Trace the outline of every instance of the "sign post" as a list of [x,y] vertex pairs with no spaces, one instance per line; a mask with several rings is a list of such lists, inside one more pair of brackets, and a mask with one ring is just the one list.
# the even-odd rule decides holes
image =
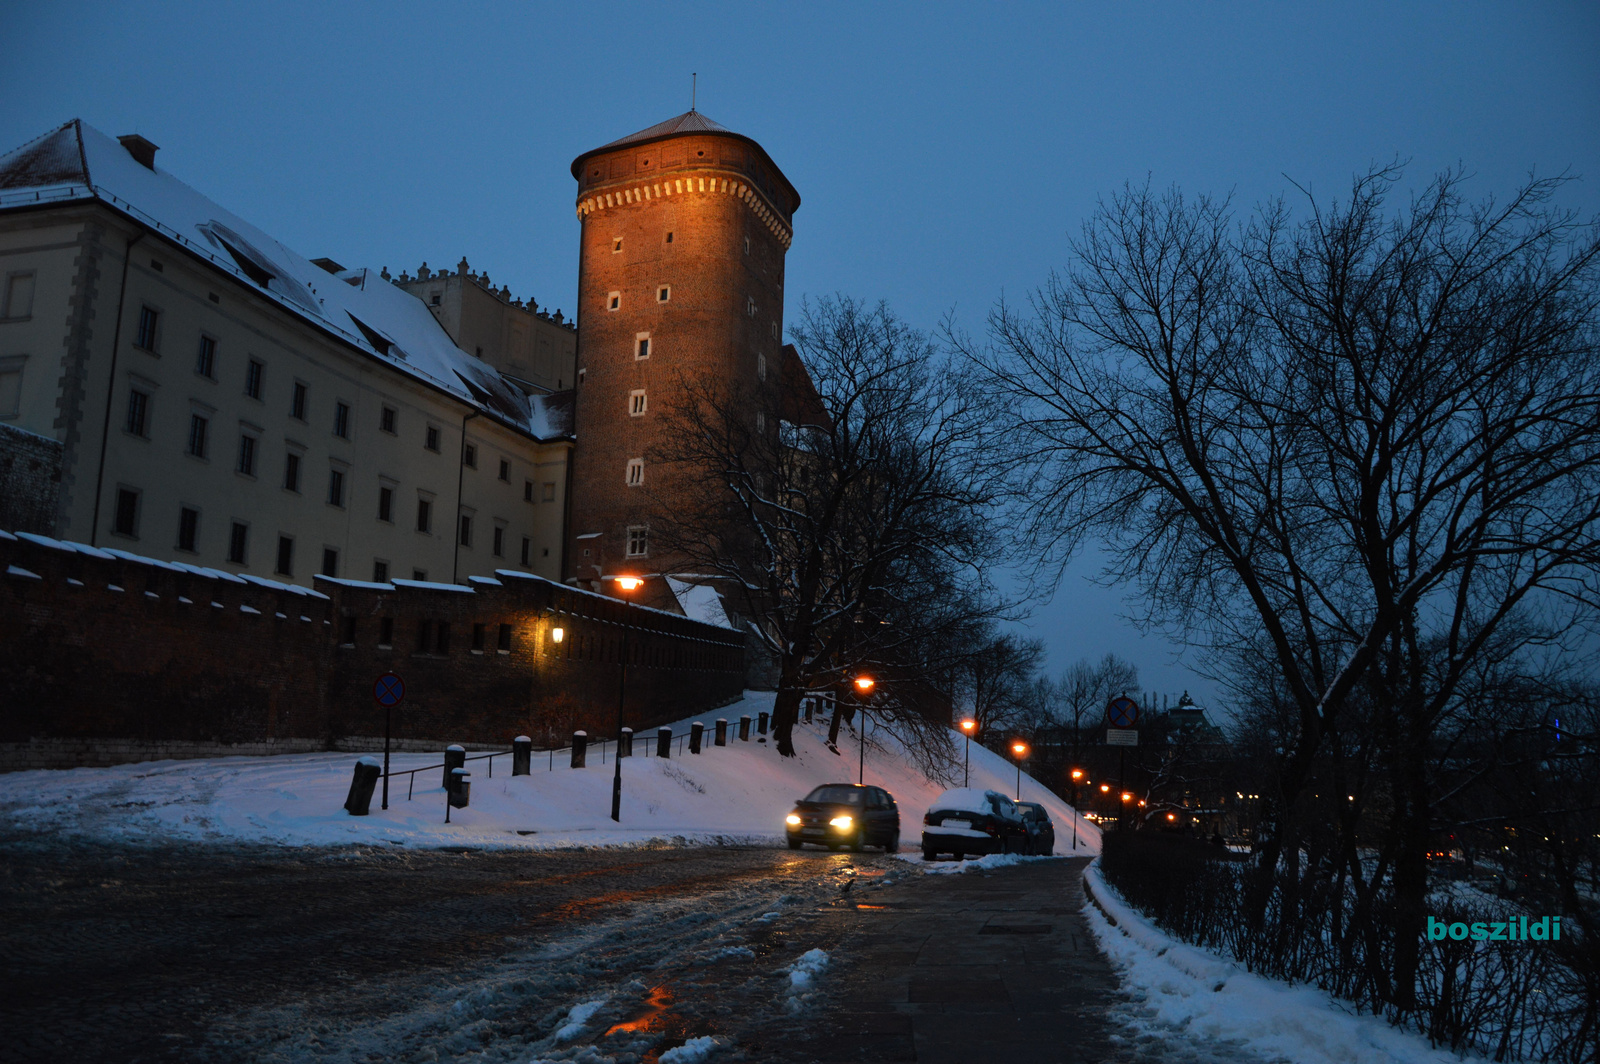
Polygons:
[[388,785],[390,766],[391,724],[393,707],[399,704],[404,698],[405,686],[401,677],[391,672],[379,676],[374,684],[373,695],[376,702],[385,709],[385,736],[382,799],[381,809],[387,810],[388,805]]
[[1106,713],[1107,733],[1107,745],[1119,745],[1118,806],[1118,831],[1123,830],[1123,807],[1128,804],[1124,799],[1126,746],[1137,746],[1138,734],[1136,727],[1139,715],[1139,707],[1133,699],[1124,694],[1109,700]]

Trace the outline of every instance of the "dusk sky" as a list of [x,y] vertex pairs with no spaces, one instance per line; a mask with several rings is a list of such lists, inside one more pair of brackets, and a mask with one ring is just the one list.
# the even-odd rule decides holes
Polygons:
[[[1415,3],[1050,5],[492,4],[11,4],[0,35],[0,152],[78,116],[110,136],[138,131],[161,146],[157,164],[304,254],[398,271],[453,266],[462,256],[518,295],[573,313],[578,227],[569,165],[576,154],[689,109],[691,72],[699,73],[698,110],[761,143],[802,193],[787,265],[787,317],[793,321],[804,298],[839,292],[888,303],[912,323],[931,330],[947,312],[975,331],[998,297],[1018,299],[1068,262],[1067,242],[1101,199],[1127,181],[1231,195],[1241,212],[1298,184],[1325,198],[1344,192],[1354,171],[1401,158],[1415,184],[1456,163],[1469,170],[1476,195],[1506,194],[1530,173],[1574,175],[1563,201],[1590,216],[1600,210],[1600,4]],[[1141,638],[1125,620],[1122,593],[1086,583],[1092,559],[1067,572],[1054,601],[1036,610],[1031,631],[1049,644],[1053,673],[1076,658],[1114,651],[1138,663],[1147,689],[1213,691],[1160,636]]]

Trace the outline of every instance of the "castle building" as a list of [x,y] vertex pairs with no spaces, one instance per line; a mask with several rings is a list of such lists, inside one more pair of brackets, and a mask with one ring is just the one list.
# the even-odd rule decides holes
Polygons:
[[[576,210],[581,223],[575,433],[577,438],[567,550],[569,579],[601,588],[603,579],[618,573],[672,574],[677,564],[650,542],[650,512],[688,486],[673,480],[686,474],[651,466],[648,457],[664,426],[660,414],[685,379],[715,380],[753,396],[778,387],[795,355],[782,346],[784,264],[800,195],[760,145],[692,111],[579,155],[570,168],[578,183]],[[666,603],[658,581],[652,601]]]
[[500,299],[498,325],[476,286],[457,275],[450,299],[458,337],[485,350],[482,359],[461,349],[429,306],[373,271],[306,259],[156,166],[156,146],[138,135],[114,140],[74,120],[0,158],[0,526],[267,580],[310,582],[315,574],[365,580],[454,581],[504,568],[560,579],[570,437],[569,411],[558,391],[570,367],[573,331]]

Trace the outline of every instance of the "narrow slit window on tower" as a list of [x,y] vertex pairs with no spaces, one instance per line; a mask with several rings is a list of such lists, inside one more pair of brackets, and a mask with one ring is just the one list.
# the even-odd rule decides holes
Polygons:
[[613,291],[608,294],[608,309],[614,311],[620,309],[620,293]]
[[667,302],[670,298],[670,286],[660,286],[658,289],[658,302]]
[[642,416],[646,410],[646,392],[643,390],[634,390],[630,392],[629,407],[630,416]]
[[648,359],[650,355],[650,338],[648,334],[637,336],[636,360]]
[[619,237],[615,237],[613,240],[613,253],[620,253],[623,248],[623,238]]
[[641,486],[644,478],[644,458],[635,458],[627,460],[625,481],[628,486]]
[[674,233],[671,231],[667,231],[665,242],[669,244],[674,242]]
[[757,311],[757,304],[753,297],[747,297],[747,315],[753,317]]

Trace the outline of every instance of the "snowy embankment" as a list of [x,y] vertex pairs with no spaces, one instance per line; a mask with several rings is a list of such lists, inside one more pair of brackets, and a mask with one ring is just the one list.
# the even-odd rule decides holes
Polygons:
[[1131,906],[1105,881],[1097,860],[1086,869],[1085,886],[1093,903],[1085,912],[1100,945],[1122,976],[1122,984],[1134,994],[1131,1015],[1120,1017],[1136,1030],[1167,1039],[1175,1032],[1200,1041],[1247,1044],[1249,1052],[1271,1060],[1286,1060],[1301,1064],[1458,1064],[1463,1058],[1430,1044],[1422,1035],[1392,1026],[1379,1017],[1359,1013],[1315,987],[1292,985],[1257,975],[1210,951],[1189,945],[1165,933]]
[[[174,839],[295,845],[396,844],[429,847],[551,847],[629,845],[653,842],[783,844],[784,818],[795,800],[819,784],[857,780],[857,737],[845,728],[837,755],[827,747],[825,722],[796,728],[797,758],[782,758],[770,743],[730,738],[727,747],[711,746],[711,726],[719,716],[731,721],[771,708],[772,694],[751,691],[743,701],[695,718],[707,724],[706,751],[697,756],[675,748],[670,760],[643,755],[648,736],[635,740],[639,755],[624,761],[621,823],[609,820],[613,765],[592,748],[587,769],[566,768],[566,753],[535,754],[532,775],[512,778],[510,757],[495,757],[491,779],[486,760],[468,761],[472,784],[469,809],[453,810],[447,826],[441,769],[417,774],[411,800],[407,799],[408,776],[392,777],[387,811],[375,793],[369,816],[353,818],[343,808],[359,753],[335,753],[149,762],[111,767],[31,771],[0,775],[0,830],[75,835],[111,841],[156,842]],[[924,775],[896,741],[870,728],[864,781],[892,792],[900,806],[903,846],[917,845],[923,814],[947,785]],[[1016,766],[976,743],[971,748],[971,785],[1015,794]],[[1055,821],[1059,853],[1071,844],[1070,807],[1023,773],[1023,799],[1043,803]],[[392,772],[441,763],[441,754],[392,754]],[[1098,853],[1099,832],[1092,824],[1079,822],[1080,851]],[[958,759],[964,754],[964,737],[951,733]]]

